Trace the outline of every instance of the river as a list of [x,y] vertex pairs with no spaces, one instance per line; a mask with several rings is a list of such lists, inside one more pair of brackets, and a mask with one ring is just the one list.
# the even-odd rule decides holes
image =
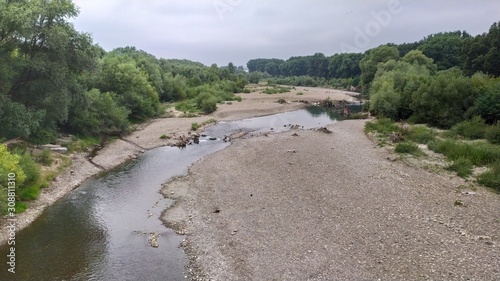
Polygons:
[[[172,280],[184,280],[187,275],[185,267],[187,259],[179,244],[184,238],[162,224],[160,214],[175,202],[160,195],[161,184],[175,176],[185,175],[190,165],[205,156],[222,149],[230,144],[222,140],[224,136],[235,132],[244,131],[254,134],[272,131],[276,132],[288,130],[290,124],[306,129],[321,127],[335,122],[339,115],[313,106],[311,108],[268,116],[229,122],[220,122],[206,130],[206,137],[202,138],[199,145],[190,145],[183,149],[170,147],[160,147],[146,152],[134,161],[87,181],[79,187],[45,210],[41,216],[28,227],[16,234],[16,274],[6,272],[5,262],[1,267],[0,280]],[[150,247],[148,240],[152,233],[159,233],[158,248]],[[5,258],[8,251],[7,244],[0,247],[0,255]],[[209,137],[217,137],[212,142]]]

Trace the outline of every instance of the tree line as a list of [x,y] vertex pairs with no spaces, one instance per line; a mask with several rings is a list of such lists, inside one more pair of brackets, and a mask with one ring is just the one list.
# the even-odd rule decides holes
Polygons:
[[[500,31],[499,23],[494,23],[488,32],[473,37],[465,31],[443,32],[430,35],[417,42],[398,44],[386,44],[394,52],[390,54],[379,53],[384,50],[371,49],[363,53],[349,53],[335,54],[328,57],[321,53],[317,53],[311,56],[298,56],[292,57],[287,60],[277,59],[267,59],[261,58],[248,61],[247,66],[250,73],[251,83],[270,76],[280,81],[293,83],[306,86],[313,85],[325,85],[337,87],[354,86],[361,86],[369,88],[377,70],[377,63],[397,57],[403,57],[413,50],[421,51],[427,57],[432,59],[439,71],[457,67],[467,76],[480,72],[493,76],[500,76]],[[369,92],[368,88],[365,93]]]

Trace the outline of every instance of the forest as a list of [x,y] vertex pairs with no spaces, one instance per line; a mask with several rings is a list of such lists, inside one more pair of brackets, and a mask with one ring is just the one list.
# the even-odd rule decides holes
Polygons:
[[[449,128],[463,121],[478,117],[486,124],[496,124],[500,115],[500,25],[495,22],[488,32],[476,36],[460,31],[433,34],[415,43],[388,44],[360,53],[335,54],[329,57],[319,53],[309,56],[298,56],[287,59],[252,59],[247,64],[248,72],[241,66],[237,67],[231,63],[221,67],[214,64],[210,66],[187,60],[158,58],[134,47],[121,47],[108,52],[95,43],[89,34],[77,31],[69,20],[78,16],[78,9],[71,0],[0,0],[0,141],[19,139],[33,144],[52,143],[61,134],[70,134],[82,139],[91,138],[116,137],[131,131],[131,124],[139,123],[164,114],[166,104],[174,104],[178,110],[188,113],[198,112],[208,114],[216,110],[219,102],[235,100],[242,101],[234,93],[244,92],[246,84],[264,82],[300,86],[325,86],[335,88],[349,89],[353,86],[360,86],[365,97],[370,99],[368,109],[374,114],[398,120],[426,123],[442,128]],[[20,201],[34,200],[54,175],[41,177],[40,165],[50,164],[50,156],[46,152],[33,158],[24,147],[8,148],[0,144],[0,189],[6,189],[8,172],[16,172],[19,189],[17,209],[21,211],[27,206]],[[490,139],[500,142],[500,133],[492,129]],[[0,191],[0,202],[5,202],[6,192]]]

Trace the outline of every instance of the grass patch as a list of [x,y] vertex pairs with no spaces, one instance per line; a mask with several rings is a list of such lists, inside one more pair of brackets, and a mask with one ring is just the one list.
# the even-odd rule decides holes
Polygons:
[[412,126],[401,130],[402,133],[405,138],[405,139],[413,141],[417,143],[424,144],[426,144],[434,140],[436,136],[436,132],[432,129],[424,126]]
[[237,96],[233,99],[237,101],[237,102],[241,102],[242,101],[242,97],[241,96]]
[[395,150],[397,153],[410,154],[416,156],[422,156],[426,154],[422,151],[420,149],[416,144],[408,142],[401,142],[396,145]]
[[488,128],[487,129],[485,135],[486,138],[490,143],[500,145],[500,125],[495,125],[497,126],[492,126]]
[[36,200],[39,196],[40,192],[40,188],[37,184],[34,184],[21,188],[18,194],[18,198],[23,201],[27,201]]
[[194,101],[190,100],[185,101],[179,102],[175,104],[175,109],[184,113],[184,114],[189,113],[194,113],[198,111],[197,106],[197,105]]
[[484,142],[465,143],[463,142],[451,140],[444,140],[440,141],[429,142],[429,149],[430,149],[438,153],[444,154],[448,160],[452,161],[456,161],[462,158],[469,160],[473,165],[480,166],[486,166],[490,164],[494,163],[500,159],[500,146],[495,145]]
[[160,137],[160,139],[167,139],[167,140],[171,138],[165,134],[162,134]]
[[365,126],[365,132],[377,132],[385,136],[387,136],[391,133],[397,131],[398,131],[398,127],[395,123],[395,122],[388,118],[381,118],[373,122],[367,122]]
[[348,115],[346,119],[351,120],[367,119],[368,117],[368,113],[358,112],[360,113],[350,114],[349,117]]
[[302,92],[298,92],[296,95],[300,96],[305,94]]
[[201,125],[195,122],[191,124],[191,131],[195,131],[199,129],[201,126]]
[[498,191],[500,191],[500,161],[497,161],[495,164],[491,165],[490,170],[484,173],[483,173],[477,177],[477,182],[485,186],[492,188]]
[[263,93],[268,94],[273,94],[286,93],[291,91],[293,89],[289,87],[275,86],[274,86],[271,88],[268,87],[264,89]]
[[16,213],[20,213],[24,212],[28,207],[28,204],[24,202],[17,201],[15,204],[15,211]]
[[455,161],[453,161],[453,164],[447,167],[449,168],[446,169],[456,172],[458,176],[463,177],[461,178],[466,178],[472,175],[473,169],[473,165],[469,159],[465,158],[460,158]]
[[450,135],[461,136],[467,139],[481,139],[485,138],[485,134],[488,126],[484,122],[483,118],[477,116],[469,120],[468,120],[455,124],[450,130]]

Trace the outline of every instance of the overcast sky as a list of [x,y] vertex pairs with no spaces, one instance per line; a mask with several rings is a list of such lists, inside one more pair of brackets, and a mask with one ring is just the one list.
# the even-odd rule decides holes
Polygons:
[[208,65],[216,63],[220,66],[232,62],[236,65],[245,65],[252,58],[274,58],[287,59],[292,56],[311,55],[319,51],[330,57],[333,53],[363,51],[387,43],[400,43],[417,41],[430,34],[445,31],[465,30],[474,35],[486,32],[493,23],[500,21],[500,1],[496,0],[356,0],[285,0],[279,1],[256,0],[74,0],[81,13],[74,21],[77,30],[92,34],[95,42],[108,51],[117,47],[134,46],[158,57],[195,60]]

